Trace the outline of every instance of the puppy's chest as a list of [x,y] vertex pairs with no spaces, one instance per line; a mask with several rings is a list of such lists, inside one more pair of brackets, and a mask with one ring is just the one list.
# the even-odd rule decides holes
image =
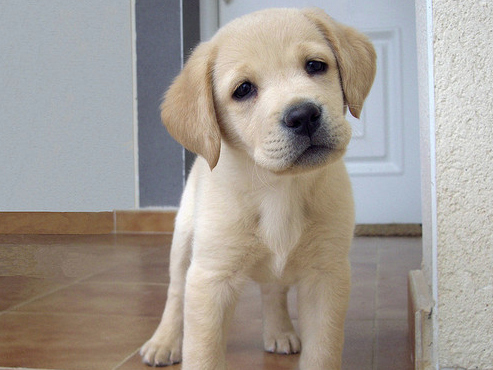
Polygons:
[[304,203],[300,196],[291,192],[279,190],[281,191],[273,191],[262,199],[259,206],[259,211],[260,215],[257,232],[257,236],[271,253],[270,268],[275,275],[281,275],[284,269],[290,254],[300,242],[305,228],[306,220],[303,203]]

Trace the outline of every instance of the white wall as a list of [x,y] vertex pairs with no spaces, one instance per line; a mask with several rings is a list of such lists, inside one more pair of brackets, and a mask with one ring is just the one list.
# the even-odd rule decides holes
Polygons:
[[433,0],[434,50],[436,145],[437,217],[437,238],[439,357],[441,367],[461,366],[468,369],[473,368],[493,368],[493,108],[493,3],[489,1],[469,1]]
[[0,211],[95,211],[133,208],[135,204],[135,180],[133,124],[132,35],[131,1],[113,0],[71,0],[27,1],[0,0],[0,114]]
[[493,369],[493,108],[493,3],[489,1],[417,0],[418,32],[420,63],[421,103],[422,137],[424,221],[423,270],[433,293],[435,304],[433,311],[434,335],[434,369]]

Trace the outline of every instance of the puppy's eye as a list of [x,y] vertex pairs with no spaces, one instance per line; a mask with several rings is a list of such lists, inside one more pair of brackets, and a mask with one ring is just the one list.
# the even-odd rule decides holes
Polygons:
[[245,99],[249,97],[255,93],[255,87],[250,82],[246,81],[239,85],[235,90],[233,94],[233,97],[237,100],[241,100]]
[[321,74],[325,72],[328,68],[327,64],[321,61],[313,60],[311,60],[306,63],[305,68],[306,72],[310,75]]

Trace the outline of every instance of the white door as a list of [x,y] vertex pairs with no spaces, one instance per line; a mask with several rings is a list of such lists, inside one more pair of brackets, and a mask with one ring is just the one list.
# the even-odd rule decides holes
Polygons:
[[373,42],[378,55],[377,75],[374,84],[365,104],[360,121],[347,114],[353,126],[353,137],[345,160],[352,180],[356,206],[356,223],[361,224],[421,223],[418,100],[415,34],[415,20],[414,1],[406,0],[285,0],[281,1],[249,0],[201,0],[202,21],[202,38],[208,38],[220,26],[241,15],[267,7],[303,7],[316,6],[322,8],[335,19],[352,26],[367,34]]

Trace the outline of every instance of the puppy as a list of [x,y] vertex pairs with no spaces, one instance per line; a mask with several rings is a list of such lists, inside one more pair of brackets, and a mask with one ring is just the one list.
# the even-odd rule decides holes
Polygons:
[[[182,370],[226,369],[226,333],[239,295],[245,282],[252,279],[261,284],[264,321],[263,338],[265,351],[290,354],[301,351],[300,369],[340,369],[344,337],[344,324],[350,289],[350,268],[348,257],[354,226],[354,216],[351,186],[342,158],[351,137],[351,128],[345,118],[346,108],[358,118],[376,73],[375,51],[366,37],[355,30],[338,23],[318,9],[271,9],[247,15],[226,25],[209,41],[198,46],[168,91],[161,107],[161,117],[171,135],[189,150],[199,154],[190,174],[177,216],[171,251],[169,297],[161,321],[153,337],[140,349],[144,362],[155,367],[182,362]],[[287,312],[286,293],[293,284],[297,289],[300,334],[296,334]]]

